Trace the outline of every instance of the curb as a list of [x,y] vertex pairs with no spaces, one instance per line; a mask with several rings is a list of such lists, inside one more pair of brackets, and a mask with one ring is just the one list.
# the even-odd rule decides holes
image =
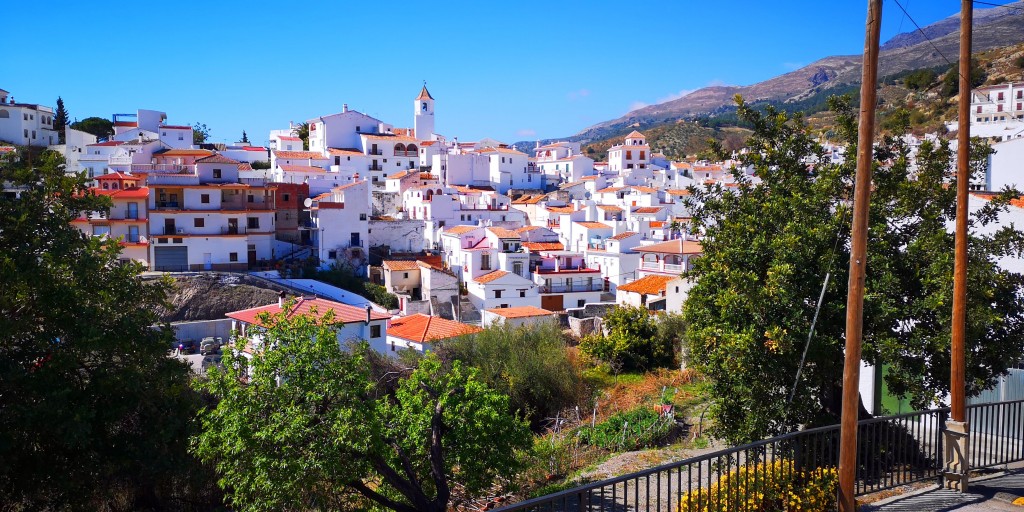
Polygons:
[[1003,502],[1008,503],[1015,506],[1020,506],[1024,507],[1024,497],[1017,495],[1005,492],[999,492],[994,495],[993,499]]

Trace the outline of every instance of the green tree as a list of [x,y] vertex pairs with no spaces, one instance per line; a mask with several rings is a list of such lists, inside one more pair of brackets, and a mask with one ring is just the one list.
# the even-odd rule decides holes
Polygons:
[[[959,91],[959,61],[953,63],[949,69],[943,77],[941,91],[942,96],[947,97],[951,97],[957,95]],[[987,79],[987,73],[977,60],[972,58],[971,63],[971,74],[970,79],[971,87],[975,88],[984,84]]]
[[63,101],[61,97],[58,97],[56,110],[53,121],[53,129],[58,132],[59,141],[58,139],[59,144],[65,144],[66,141],[65,136],[65,130],[68,124],[69,117]]
[[532,442],[525,423],[508,413],[508,398],[488,388],[477,377],[476,372],[456,362],[446,371],[435,356],[429,355],[390,393],[370,375],[365,358],[366,344],[340,350],[328,315],[319,320],[305,316],[267,318],[262,346],[271,348],[256,351],[251,361],[226,355],[224,372],[214,372],[202,386],[220,401],[201,415],[203,431],[194,444],[199,455],[216,466],[233,508],[240,510],[366,509],[370,504],[398,511],[446,511],[457,488],[468,497],[490,488],[499,478],[512,476],[520,467],[521,454]]
[[112,136],[114,132],[113,128],[113,124],[110,120],[98,117],[89,117],[80,121],[76,121],[70,125],[71,128],[77,130],[89,133],[101,139],[107,139]]
[[534,427],[539,427],[545,419],[553,417],[560,411],[579,404],[584,397],[585,390],[577,368],[568,358],[561,330],[555,322],[550,322],[532,326],[515,326],[499,325],[491,326],[476,334],[462,337],[441,344],[435,349],[444,361],[460,361],[479,370],[479,377],[492,388],[510,397],[511,411],[526,416]]
[[198,396],[189,390],[187,366],[166,356],[174,334],[166,325],[160,325],[154,310],[165,301],[166,283],[143,283],[137,263],[119,264],[119,244],[84,235],[70,223],[86,211],[109,211],[109,199],[87,193],[86,178],[64,174],[63,159],[57,152],[24,149],[17,159],[0,162],[0,182],[19,196],[0,195],[0,351],[0,510],[123,510],[156,509],[186,497],[195,504],[217,503],[208,475],[186,451],[191,419],[199,407]]
[[248,140],[247,134],[245,130],[243,130],[242,136],[240,142],[247,144],[249,143],[249,138]]
[[580,345],[581,352],[594,359],[606,362],[617,368],[628,370],[647,370],[672,365],[674,356],[671,339],[659,336],[657,321],[646,308],[631,306],[618,306],[611,309],[604,317],[604,328],[607,333],[595,333],[584,338]]
[[198,145],[206,143],[209,139],[210,135],[210,131],[207,125],[200,123],[196,122],[193,126],[193,145]]
[[[686,276],[697,281],[684,306],[690,364],[710,378],[718,434],[732,442],[743,442],[790,430],[802,424],[836,423],[840,409],[850,215],[854,158],[842,165],[830,165],[800,115],[790,117],[769,107],[762,113],[739,101],[738,114],[756,127],[744,162],[753,166],[761,182],[755,185],[744,173],[735,172],[739,186],[729,190],[719,187],[693,188],[694,224],[705,233],[703,254]],[[941,398],[948,389],[953,247],[953,237],[947,230],[955,215],[955,174],[950,169],[951,153],[946,142],[921,144],[912,175],[908,149],[900,137],[885,137],[876,150],[872,191],[865,302],[863,359],[869,363],[892,368],[885,376],[889,389],[921,408]],[[984,229],[1015,192],[992,199],[972,217],[968,319],[968,393],[978,393],[1024,353],[1024,311],[1017,298],[1024,289],[1023,276],[999,268],[996,258],[1020,252],[1022,234],[1008,226],[988,235]],[[794,401],[787,403],[826,273],[831,273]],[[832,102],[838,114],[840,135],[850,144],[848,155],[856,154],[856,127],[848,99]],[[987,152],[978,144],[972,146],[973,173],[982,172]]]
[[934,82],[936,78],[936,72],[930,69],[924,69],[910,72],[904,79],[904,84],[910,89],[919,91],[928,89]]
[[309,122],[304,122],[294,127],[293,132],[294,136],[298,137],[302,140],[303,144],[303,149],[308,151],[309,145]]

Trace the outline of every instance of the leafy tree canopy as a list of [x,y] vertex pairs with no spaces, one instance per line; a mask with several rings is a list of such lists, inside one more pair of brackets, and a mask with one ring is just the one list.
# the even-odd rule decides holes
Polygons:
[[203,123],[196,122],[193,126],[193,144],[198,145],[206,143],[209,139],[210,135],[210,131],[207,125]]
[[76,121],[70,125],[71,128],[77,130],[92,134],[101,139],[107,139],[114,135],[113,122],[107,119],[98,117],[89,117],[80,121]]
[[[508,397],[489,389],[472,370],[457,362],[445,370],[436,356],[428,355],[391,393],[368,373],[365,342],[348,350],[339,349],[329,315],[319,320],[308,317],[267,317],[261,345],[251,360],[226,355],[224,372],[214,372],[204,386],[220,403],[202,414],[203,433],[196,439],[197,454],[215,464],[233,507],[239,510],[287,510],[367,508],[372,505],[398,511],[445,511],[452,501],[481,492],[520,469],[521,453],[532,444],[526,424],[509,413]],[[381,379],[397,379],[394,373]]]
[[308,151],[309,145],[309,122],[303,122],[296,126],[293,130],[294,136],[298,137],[302,140],[303,144],[303,149]]
[[159,326],[154,309],[165,301],[165,284],[143,284],[140,265],[119,263],[119,244],[84,235],[70,222],[86,211],[107,211],[110,200],[87,193],[85,178],[64,174],[63,159],[57,152],[25,149],[14,159],[0,162],[0,181],[18,196],[0,194],[0,351],[0,510],[121,510],[154,509],[187,495],[194,504],[217,502],[201,480],[206,475],[185,450],[192,416],[198,407],[197,397],[189,392],[187,367],[166,355],[173,336],[169,328]]
[[610,310],[604,317],[605,333],[595,333],[584,338],[580,345],[581,352],[594,359],[608,363],[615,369],[634,370],[648,370],[672,365],[675,357],[673,343],[675,336],[659,330],[657,320],[646,308],[631,306],[619,306]]
[[59,144],[64,144],[66,140],[65,137],[65,128],[67,127],[69,120],[69,116],[61,97],[58,97],[56,104],[57,104],[56,110],[53,121],[53,129],[58,132]]
[[[718,434],[735,443],[761,438],[807,424],[836,423],[840,408],[851,209],[854,158],[841,165],[830,165],[800,115],[790,116],[770,108],[758,113],[739,100],[739,114],[755,127],[744,162],[752,166],[762,183],[755,185],[742,171],[734,173],[740,185],[733,190],[716,187],[693,188],[694,224],[705,233],[703,254],[687,275],[696,281],[684,307],[690,363],[712,379],[713,413],[717,420]],[[916,168],[910,168],[909,150],[901,137],[886,137],[876,148],[871,202],[862,357],[870,364],[890,367],[885,378],[891,392],[909,398],[915,407],[926,407],[948,392],[954,237],[949,230],[955,215],[955,176],[948,142],[923,142],[916,156]],[[972,213],[969,272],[967,374],[969,393],[979,393],[1024,353],[1024,311],[1018,299],[1024,289],[1022,276],[998,267],[998,258],[1020,254],[1022,234],[1011,227],[984,229],[1017,193],[1009,190]],[[826,272],[831,275],[794,401],[787,403]],[[850,155],[856,155],[856,125],[847,99],[832,101]],[[973,175],[982,173],[987,150],[979,143],[972,144]]]

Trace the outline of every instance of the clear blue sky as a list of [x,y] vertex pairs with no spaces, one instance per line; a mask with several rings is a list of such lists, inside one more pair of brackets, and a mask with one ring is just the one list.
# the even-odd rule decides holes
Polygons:
[[[341,110],[343,103],[397,126],[412,126],[413,100],[425,79],[436,101],[436,130],[468,141],[488,136],[507,141],[571,135],[594,123],[618,117],[637,105],[655,103],[711,83],[750,84],[832,55],[861,53],[867,1],[734,1],[724,0],[484,2],[329,1],[281,2],[190,1],[141,3],[60,1],[54,2],[8,2],[2,10],[0,86],[21,101],[53,105],[61,95],[73,119],[131,112],[141,108],[165,111],[173,124],[207,123],[216,142],[234,142],[246,130],[252,143],[264,143],[269,130]],[[959,11],[957,0],[900,0],[922,27]],[[882,40],[914,28],[892,0],[885,0]]]

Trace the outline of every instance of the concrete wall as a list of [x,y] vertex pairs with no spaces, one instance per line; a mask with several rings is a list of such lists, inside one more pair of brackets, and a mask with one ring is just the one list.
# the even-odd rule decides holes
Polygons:
[[191,340],[199,341],[203,338],[209,336],[220,336],[225,343],[230,339],[231,331],[231,319],[225,317],[224,319],[203,321],[180,322],[172,323],[171,326],[174,331],[176,339],[180,341]]
[[414,220],[409,219],[392,221],[376,220],[370,220],[368,237],[370,247],[387,246],[395,251],[408,252],[416,252],[426,248],[424,238],[425,224],[423,220]]
[[582,337],[600,330],[602,323],[601,318],[597,317],[585,318],[579,318],[568,316],[567,318],[569,327],[575,336]]
[[402,205],[402,194],[394,192],[384,192],[375,190],[371,192],[372,196],[371,207],[372,205],[372,215],[377,216],[393,214],[397,212],[398,207]]

